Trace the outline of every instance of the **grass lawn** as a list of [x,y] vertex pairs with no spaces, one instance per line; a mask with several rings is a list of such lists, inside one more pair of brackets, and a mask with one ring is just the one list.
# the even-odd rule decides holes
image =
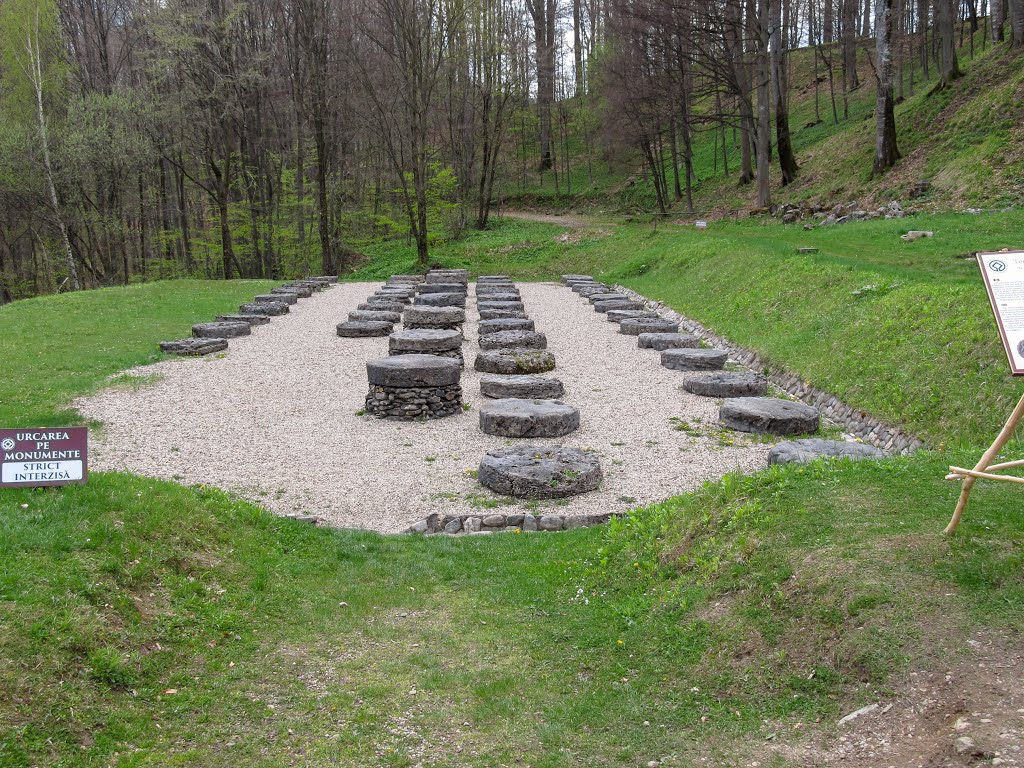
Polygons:
[[[320,766],[627,766],[764,763],[767,743],[800,741],[804,732],[827,733],[838,716],[899,689],[908,670],[963,653],[963,638],[984,629],[1017,634],[1024,623],[1024,537],[1016,489],[979,484],[960,533],[950,540],[940,536],[959,487],[942,479],[948,463],[970,462],[976,450],[947,450],[882,462],[781,468],[709,484],[697,492],[637,511],[620,524],[559,534],[424,538],[326,530],[279,518],[214,489],[185,487],[127,475],[96,473],[83,488],[0,491],[0,764],[4,766]],[[907,308],[919,346],[940,350],[948,322],[974,322],[991,366],[981,381],[1008,389],[982,306],[950,298],[976,294],[971,269],[944,260],[974,236],[924,241],[924,255],[884,270],[890,232],[880,225],[818,232],[819,257],[798,260],[760,224],[746,222],[705,232],[618,226],[567,244],[553,241],[560,227],[512,223],[437,252],[439,262],[535,277],[590,270],[664,297],[746,343],[780,337],[777,355],[793,354],[799,324],[830,310],[838,319],[801,362],[824,370],[838,352],[821,346],[860,312],[867,323],[906,289],[908,299],[934,294],[949,319]],[[64,347],[7,346],[18,362],[18,376],[2,383],[4,423],[58,424],[69,418],[65,403],[121,369],[153,358],[155,341],[184,334],[195,319],[226,311],[264,286],[234,283],[164,283],[136,289],[104,291],[26,302],[0,309],[0,339],[28,338],[34,328],[59,328]],[[937,435],[963,375],[895,345],[874,349],[872,378],[912,365],[929,374],[945,399],[914,421]],[[407,271],[407,252],[382,247],[374,271]],[[863,299],[848,292],[882,276],[904,283]],[[961,414],[972,426],[964,441],[983,443],[980,405]],[[997,245],[1016,218],[995,222],[976,247]],[[837,365],[836,381],[850,391],[861,374]],[[757,308],[775,301],[774,335]],[[33,389],[53,368],[61,372],[45,393]],[[772,293],[796,285],[786,302]],[[936,220],[941,233],[956,220]]]

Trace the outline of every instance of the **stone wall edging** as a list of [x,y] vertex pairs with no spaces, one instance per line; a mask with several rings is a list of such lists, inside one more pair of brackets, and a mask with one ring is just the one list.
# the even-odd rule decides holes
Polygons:
[[662,315],[680,323],[680,327],[717,347],[728,351],[731,359],[753,370],[763,371],[773,385],[802,401],[819,409],[825,417],[843,427],[851,435],[892,455],[907,455],[926,446],[921,440],[892,425],[885,423],[868,413],[848,405],[830,393],[812,386],[795,373],[774,367],[762,359],[757,353],[716,334],[700,323],[684,316],[660,302],[652,300],[627,287],[616,284],[614,288]]
[[561,515],[552,513],[537,515],[529,513],[503,513],[444,515],[434,513],[406,529],[404,533],[455,535],[522,531],[523,532],[552,532],[604,524],[613,517],[620,517],[623,513],[605,513],[579,516]]

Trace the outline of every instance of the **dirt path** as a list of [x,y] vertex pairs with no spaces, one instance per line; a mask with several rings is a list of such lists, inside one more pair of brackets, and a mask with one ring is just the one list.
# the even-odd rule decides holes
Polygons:
[[575,214],[547,214],[530,211],[518,211],[506,210],[501,212],[501,217],[559,225],[569,228],[607,227],[609,223],[600,223],[586,220]]

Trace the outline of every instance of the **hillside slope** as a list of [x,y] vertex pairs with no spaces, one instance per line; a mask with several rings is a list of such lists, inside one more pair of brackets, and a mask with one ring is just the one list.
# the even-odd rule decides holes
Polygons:
[[[773,203],[812,202],[829,206],[857,199],[862,205],[911,200],[917,182],[930,181],[929,191],[911,202],[920,210],[960,210],[970,207],[996,209],[1024,205],[1024,51],[984,43],[980,32],[975,35],[973,53],[968,35],[959,53],[964,76],[945,89],[934,91],[935,79],[921,81],[920,70],[911,74],[909,62],[904,73],[903,97],[896,107],[898,143],[902,158],[896,168],[878,180],[870,178],[874,148],[874,76],[866,40],[859,53],[860,87],[848,94],[846,117],[838,83],[835,87],[837,122],[833,117],[826,69],[809,48],[790,51],[790,124],[800,172],[796,183],[782,189],[775,166],[772,170]],[[612,157],[587,157],[579,142],[569,144],[573,151],[572,195],[556,192],[550,173],[525,186],[506,183],[502,201],[506,207],[589,208],[651,213],[656,207],[652,185],[638,156],[629,150],[615,150]],[[699,215],[735,213],[752,207],[755,191],[752,185],[739,186],[736,176],[739,154],[735,133],[727,132],[730,177],[722,175],[722,156],[717,126],[709,122],[703,129],[698,124],[694,149],[695,174],[694,207]],[[685,202],[676,202],[673,213],[685,214]]]

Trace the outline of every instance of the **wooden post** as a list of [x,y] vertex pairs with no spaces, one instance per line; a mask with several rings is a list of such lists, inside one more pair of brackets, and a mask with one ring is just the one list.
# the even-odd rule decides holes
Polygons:
[[947,479],[961,479],[963,486],[953,516],[944,531],[945,535],[952,534],[958,526],[975,481],[980,478],[1007,482],[1024,483],[1024,478],[996,475],[987,470],[998,470],[1024,465],[1024,461],[1013,461],[995,465],[991,463],[1011,438],[1024,415],[1024,395],[1020,400],[994,442],[984,454],[972,471],[951,466]]

